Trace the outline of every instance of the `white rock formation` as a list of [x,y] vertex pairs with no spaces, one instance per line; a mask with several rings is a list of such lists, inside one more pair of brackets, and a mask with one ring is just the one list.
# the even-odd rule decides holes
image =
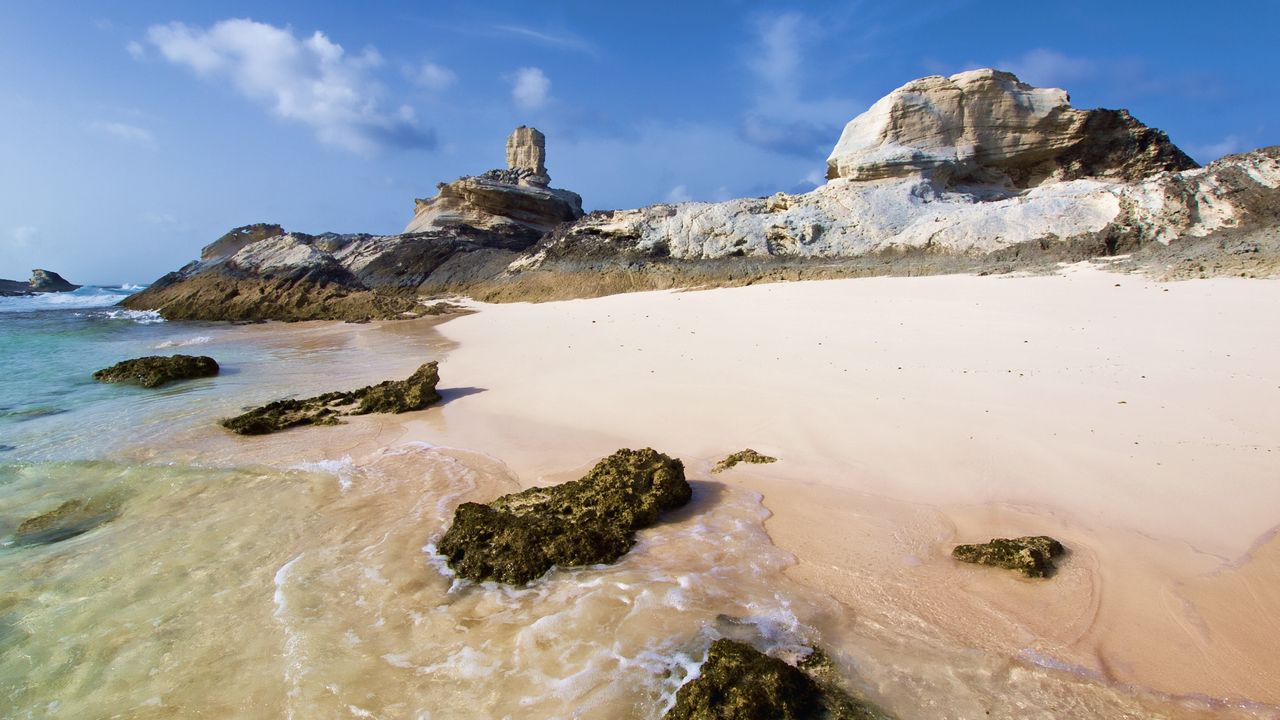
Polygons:
[[1009,73],[983,68],[946,77],[933,76],[915,80],[893,91],[847,124],[828,160],[828,179],[872,180],[922,174],[939,181],[1003,182],[1019,187],[1031,187],[1050,180],[1068,180],[1086,176],[1133,181],[1163,170],[1181,170],[1196,167],[1194,162],[1169,142],[1164,134],[1140,124],[1124,111],[1073,109],[1064,90],[1031,87]]

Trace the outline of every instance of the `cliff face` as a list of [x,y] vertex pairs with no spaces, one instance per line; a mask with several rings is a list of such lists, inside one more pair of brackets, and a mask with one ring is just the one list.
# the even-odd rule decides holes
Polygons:
[[13,296],[28,295],[37,293],[70,292],[83,286],[71,283],[55,272],[42,269],[33,269],[30,280],[26,282],[7,280],[0,280],[0,296]]
[[210,319],[410,317],[422,311],[421,296],[457,292],[488,301],[559,299],[643,289],[750,283],[765,280],[968,271],[997,271],[1137,250],[1158,261],[1160,248],[1210,244],[1196,256],[1222,254],[1228,245],[1259,248],[1247,258],[1208,266],[1231,268],[1234,274],[1269,273],[1279,269],[1277,242],[1237,239],[1280,222],[1280,147],[1227,157],[1200,169],[1161,132],[1143,125],[1122,110],[1076,110],[1062,90],[1032,88],[1006,72],[983,70],[909,82],[848,123],[828,162],[830,181],[809,193],[706,203],[667,204],[583,215],[578,194],[549,187],[544,136],[532,128],[518,128],[507,141],[508,168],[441,184],[435,198],[417,200],[413,218],[402,235],[302,235],[264,224],[239,228],[205,249],[204,257],[125,301],[130,307],[160,310],[166,317]]

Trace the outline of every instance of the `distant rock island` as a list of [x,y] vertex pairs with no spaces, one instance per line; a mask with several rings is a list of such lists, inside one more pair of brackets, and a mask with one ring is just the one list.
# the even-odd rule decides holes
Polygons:
[[31,278],[28,282],[0,279],[0,296],[17,296],[32,295],[41,293],[70,292],[83,286],[71,283],[57,273],[49,270],[39,269],[33,269]]
[[1034,88],[1007,72],[985,69],[915,80],[894,91],[848,123],[827,160],[827,183],[810,192],[708,203],[692,202],[583,214],[580,195],[550,186],[544,134],[533,128],[519,126],[507,141],[507,167],[439,184],[435,197],[416,200],[413,217],[400,235],[335,234],[307,235],[266,223],[237,228],[205,248],[200,258],[121,303],[176,319],[357,319],[413,317],[423,313],[422,298],[457,293],[488,301],[565,299],[647,289],[741,284],[790,279],[1049,268],[1059,261],[1128,254],[1134,267],[1166,278],[1280,273],[1280,146],[1227,156],[1201,169],[1162,132],[1144,125],[1124,110],[1075,110],[1065,90]]

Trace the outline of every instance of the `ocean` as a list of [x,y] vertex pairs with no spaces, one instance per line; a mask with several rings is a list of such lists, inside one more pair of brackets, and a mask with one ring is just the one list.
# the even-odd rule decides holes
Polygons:
[[[487,450],[402,441],[377,419],[359,419],[349,428],[306,428],[261,440],[230,437],[215,421],[249,405],[403,376],[423,360],[447,358],[450,342],[424,323],[253,325],[166,322],[157,315],[112,307],[135,288],[93,287],[62,295],[0,300],[0,716],[16,718],[660,718],[718,636],[737,637],[777,653],[802,654],[811,643],[825,646],[856,691],[881,701],[905,718],[1254,717],[1248,709],[1138,694],[1044,659],[1009,659],[938,645],[906,616],[890,626],[861,617],[784,574],[796,560],[769,540],[761,496],[711,481],[704,468],[690,468],[696,499],[657,527],[641,532],[637,546],[616,564],[554,571],[523,589],[458,580],[433,551],[459,502],[491,498],[527,485]],[[93,382],[91,372],[131,356],[174,352],[213,355],[223,367],[221,375],[153,390]],[[114,508],[105,522],[57,543],[18,546],[12,536],[22,521],[77,499]],[[448,404],[420,415],[447,423]]]

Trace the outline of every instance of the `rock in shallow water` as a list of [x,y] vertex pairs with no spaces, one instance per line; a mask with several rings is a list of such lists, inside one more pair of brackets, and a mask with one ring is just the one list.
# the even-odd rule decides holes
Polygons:
[[577,566],[616,561],[632,547],[636,530],[655,524],[661,512],[685,505],[693,496],[681,462],[647,447],[641,450],[623,449],[600,461],[586,476],[578,480],[546,488],[534,488],[498,498],[490,504],[464,503],[455,511],[454,522],[438,543],[438,551],[447,558],[449,566],[462,577],[477,581],[493,580],[520,585],[538,578],[554,566]]
[[824,653],[817,650],[798,668],[761,652],[748,644],[728,639],[719,639],[712,644],[697,678],[681,687],[677,694],[675,705],[664,716],[664,720],[885,720],[888,716],[870,704],[854,699],[835,685],[832,668]]
[[88,500],[78,499],[68,500],[52,511],[30,518],[21,523],[15,532],[14,541],[16,545],[29,545],[54,543],[80,535],[115,518],[119,512],[118,503],[110,499],[97,498]]
[[986,543],[959,545],[953,549],[952,556],[959,561],[986,565],[1013,570],[1028,577],[1045,578],[1055,570],[1053,559],[1063,554],[1065,550],[1061,543],[1049,536],[1026,536],[1015,538],[996,538]]
[[220,422],[225,427],[241,435],[263,435],[302,425],[337,425],[343,416],[377,413],[400,413],[422,409],[441,399],[436,389],[439,379],[437,362],[433,361],[423,365],[406,380],[388,381],[347,392],[332,392],[300,400],[292,399],[276,401]]
[[147,388],[155,388],[173,381],[215,376],[219,373],[219,365],[209,356],[179,355],[169,356],[149,356],[123,361],[112,366],[98,371],[93,374],[94,379],[101,382],[128,382],[135,383]]

